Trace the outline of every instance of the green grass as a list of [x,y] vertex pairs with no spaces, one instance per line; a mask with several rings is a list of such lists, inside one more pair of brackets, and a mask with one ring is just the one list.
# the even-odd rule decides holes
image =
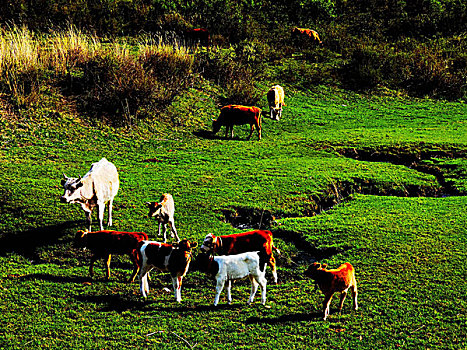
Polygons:
[[[467,152],[466,104],[363,96],[323,87],[305,94],[286,90],[286,105],[281,122],[263,119],[263,140],[245,141],[248,127],[235,127],[235,140],[223,140],[223,130],[214,139],[206,131],[219,112],[210,98],[214,91],[208,85],[174,101],[162,124],[142,125],[118,129],[89,124],[78,118],[34,109],[16,119],[0,118],[0,348],[166,348],[195,346],[199,348],[423,348],[466,348],[465,272],[466,244],[466,197],[429,198],[403,197],[410,188],[425,193],[440,186],[434,176],[388,162],[364,162],[340,156],[340,149],[391,149],[412,153],[455,150],[460,154]],[[279,259],[279,285],[268,284],[268,310],[258,303],[247,307],[248,283],[236,283],[233,289],[233,306],[226,306],[224,293],[219,309],[211,308],[215,283],[199,273],[190,272],[186,277],[180,306],[163,288],[172,286],[169,277],[153,272],[149,299],[143,302],[137,283],[125,284],[131,265],[126,258],[113,257],[111,282],[104,282],[101,262],[96,268],[97,278],[92,282],[88,277],[89,255],[71,247],[72,236],[84,226],[84,215],[79,206],[59,203],[61,175],[84,175],[99,158],[106,157],[118,167],[122,186],[115,200],[114,229],[144,231],[156,240],[157,223],[147,218],[144,202],[158,199],[163,191],[173,194],[176,207],[175,220],[180,237],[201,241],[208,232],[223,233],[240,232],[224,220],[221,209],[236,207],[265,210],[279,219],[272,227],[276,244],[284,253]],[[361,310],[354,312],[348,299],[341,315],[333,313],[325,323],[320,318],[322,296],[302,274],[311,258],[301,249],[309,244],[324,252],[332,248],[338,253],[325,259],[332,268],[347,260],[356,267]],[[446,169],[447,178],[457,183],[461,193],[465,193],[466,159],[449,157],[424,160]],[[326,200],[335,207],[316,216],[307,217]],[[395,193],[400,196],[362,195],[358,192],[377,194]],[[287,233],[304,237],[295,242]]]

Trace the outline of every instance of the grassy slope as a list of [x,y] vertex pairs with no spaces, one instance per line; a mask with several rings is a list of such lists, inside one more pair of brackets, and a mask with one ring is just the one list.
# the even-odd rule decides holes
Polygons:
[[[249,290],[245,283],[234,286],[234,306],[212,310],[213,284],[197,273],[187,275],[182,305],[175,305],[172,295],[161,290],[170,284],[168,276],[154,277],[148,302],[141,301],[137,286],[121,283],[129,273],[126,259],[115,259],[112,282],[87,282],[87,258],[71,247],[71,237],[83,224],[83,213],[78,206],[58,204],[60,174],[83,175],[93,162],[104,156],[116,164],[120,172],[121,184],[114,213],[115,229],[143,230],[155,238],[156,225],[145,217],[144,201],[156,199],[164,190],[173,193],[176,203],[176,225],[181,236],[200,241],[207,232],[236,232],[231,226],[221,221],[217,210],[232,205],[271,210],[274,214],[299,216],[305,213],[314,195],[321,196],[334,182],[358,180],[377,182],[381,188],[413,185],[438,187],[434,177],[392,164],[359,162],[338,156],[333,148],[347,146],[421,145],[433,148],[452,146],[465,150],[467,141],[465,104],[362,97],[324,89],[306,95],[289,93],[283,119],[279,123],[264,119],[264,140],[251,141],[212,139],[203,131],[217,112],[211,100],[205,99],[202,107],[182,99],[175,108],[180,121],[194,120],[191,125],[169,132],[157,125],[145,132],[92,128],[70,117],[55,121],[45,118],[37,122],[13,126],[2,120],[2,149],[0,156],[0,227],[3,251],[16,251],[0,257],[2,284],[0,291],[0,338],[6,346],[93,347],[169,347],[187,345],[181,338],[204,347],[293,347],[330,345],[345,348],[385,346],[462,347],[465,337],[465,303],[460,296],[465,286],[465,271],[456,269],[465,259],[465,197],[440,199],[411,199],[362,196],[323,215],[308,219],[283,219],[278,228],[304,232],[307,239],[318,246],[347,246],[351,249],[330,259],[333,266],[347,259],[356,265],[361,291],[361,310],[351,314],[348,300],[342,316],[334,315],[328,323],[319,322],[320,296],[300,274],[304,266],[295,267],[285,258],[281,259],[280,286],[269,286],[268,299],[272,309],[243,306]],[[284,250],[285,257],[297,254],[296,249],[286,241],[277,239],[277,245]],[[245,138],[247,128],[236,128],[236,134]]]

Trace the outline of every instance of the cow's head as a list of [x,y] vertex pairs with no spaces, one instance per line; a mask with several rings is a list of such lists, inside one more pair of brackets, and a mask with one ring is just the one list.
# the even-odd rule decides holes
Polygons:
[[81,176],[77,178],[70,178],[63,174],[63,178],[61,181],[61,185],[63,186],[64,190],[64,194],[60,197],[60,201],[63,203],[73,203],[77,201],[81,198],[81,194],[79,190],[78,189],[83,186],[83,184]]
[[218,120],[212,119],[212,130],[213,134],[216,134],[220,129],[222,125],[220,121]]
[[213,252],[217,243],[217,237],[215,236],[211,233],[209,233],[205,238],[202,245],[201,245],[200,249],[202,252],[209,253]]
[[147,206],[149,210],[148,215],[149,219],[151,217],[155,217],[159,219],[162,206],[162,203],[156,202],[146,202],[146,206]]
[[86,246],[86,239],[88,231],[86,230],[80,230],[76,233],[74,241],[74,247],[77,248],[85,248]]
[[308,268],[304,273],[304,275],[313,279],[316,279],[317,275],[315,274],[320,270],[324,270],[327,266],[327,264],[322,264],[315,262],[313,264],[308,267]]
[[192,242],[188,240],[184,239],[179,242],[176,242],[172,243],[172,246],[181,250],[186,251],[191,251],[191,249],[195,248],[199,245],[198,244],[197,242]]

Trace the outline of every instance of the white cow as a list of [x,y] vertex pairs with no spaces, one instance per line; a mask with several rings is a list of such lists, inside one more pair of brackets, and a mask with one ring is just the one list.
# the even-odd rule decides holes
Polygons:
[[231,281],[244,278],[248,276],[251,282],[251,292],[248,300],[248,304],[252,303],[259,285],[261,288],[261,301],[263,305],[266,303],[266,287],[267,281],[265,277],[266,264],[260,267],[260,261],[259,252],[247,252],[239,254],[231,255],[212,256],[202,253],[198,254],[196,268],[199,270],[215,276],[216,280],[216,293],[213,306],[217,306],[222,291],[226,282],[227,297],[229,304],[232,302],[231,293]]
[[64,189],[64,193],[60,200],[64,203],[80,203],[86,215],[86,220],[89,232],[91,229],[91,216],[93,208],[97,206],[100,231],[103,230],[103,220],[106,202],[108,206],[109,213],[108,216],[108,226],[112,226],[112,211],[113,201],[119,189],[119,178],[116,166],[103,157],[99,162],[93,163],[88,173],[84,177],[72,178],[63,174],[64,178],[61,182]]
[[164,193],[160,198],[159,202],[146,202],[146,204],[149,209],[148,217],[154,217],[158,220],[159,224],[158,231],[158,236],[162,235],[161,234],[161,227],[163,224],[163,229],[164,243],[168,242],[166,236],[167,227],[167,223],[169,224],[171,231],[171,236],[176,238],[178,242],[180,241],[174,222],[174,215],[175,209],[173,197],[169,193]]
[[272,119],[279,120],[281,116],[283,106],[285,106],[284,99],[284,91],[282,87],[278,85],[275,85],[268,91],[267,96],[268,103],[270,110],[270,118]]

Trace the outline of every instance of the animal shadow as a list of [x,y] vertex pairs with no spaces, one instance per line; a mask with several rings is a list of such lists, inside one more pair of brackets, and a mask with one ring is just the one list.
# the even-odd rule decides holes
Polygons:
[[35,228],[17,233],[11,232],[3,234],[0,238],[0,255],[4,255],[9,252],[14,252],[28,258],[37,259],[37,252],[40,248],[55,244],[58,242],[59,238],[63,237],[70,228],[82,226],[82,221],[68,221],[63,223],[41,227]]
[[278,317],[251,317],[246,320],[246,324],[272,324],[272,325],[285,323],[289,322],[293,322],[310,321],[318,319],[322,319],[322,313],[315,312],[313,313],[300,313],[283,315]]

